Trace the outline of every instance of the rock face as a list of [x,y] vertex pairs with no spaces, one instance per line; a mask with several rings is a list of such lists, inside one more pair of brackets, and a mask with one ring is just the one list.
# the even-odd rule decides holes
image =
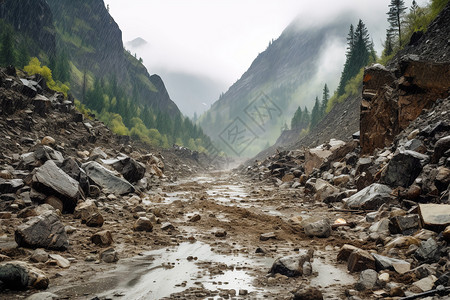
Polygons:
[[38,168],[32,179],[33,188],[45,194],[55,195],[63,201],[65,211],[73,212],[77,202],[80,197],[79,183],[59,168],[56,165],[52,160],[48,160],[42,167]]
[[20,290],[32,288],[39,289],[46,289],[49,284],[49,279],[46,274],[38,269],[31,266],[26,263],[17,261],[13,261],[1,264],[0,265],[0,280],[7,288],[15,290]]
[[130,193],[135,191],[135,188],[127,181],[123,179],[118,177],[113,173],[102,166],[99,163],[91,161],[82,165],[82,167],[91,181],[103,188],[106,192],[113,193],[121,195]]
[[60,221],[58,216],[53,211],[48,211],[38,216],[33,218],[27,222],[19,225],[15,233],[15,239],[18,245],[21,246],[31,248],[42,248],[58,250],[64,250],[68,248],[69,242],[63,225]]
[[348,208],[355,209],[365,209],[369,210],[376,209],[384,203],[391,201],[394,198],[390,195],[392,192],[391,188],[385,185],[374,183],[348,198],[343,200]]
[[449,96],[448,86],[450,86],[450,63],[434,63],[427,61],[419,61],[416,56],[407,56],[400,61],[397,72],[391,71],[379,65],[367,68],[364,73],[363,98],[361,105],[360,130],[361,136],[360,140],[362,154],[372,153],[375,148],[383,148],[392,143],[396,135],[408,126],[410,122],[417,118],[421,113],[423,109],[428,108],[439,98],[443,99]]
[[297,277],[303,275],[303,266],[305,262],[310,263],[313,255],[313,250],[306,250],[302,249],[300,253],[296,255],[288,256],[276,259],[271,268],[270,273],[274,274],[278,273],[290,277]]

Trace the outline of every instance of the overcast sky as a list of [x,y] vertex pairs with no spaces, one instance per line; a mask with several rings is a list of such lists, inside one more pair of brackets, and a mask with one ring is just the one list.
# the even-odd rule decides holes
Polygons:
[[[141,36],[149,43],[146,47],[136,50],[151,74],[164,72],[185,73],[206,76],[228,87],[238,79],[248,68],[257,55],[264,50],[271,39],[276,39],[284,29],[296,16],[300,15],[303,26],[308,26],[332,19],[335,16],[345,13],[356,12],[357,19],[349,18],[349,24],[355,24],[360,17],[365,23],[374,41],[376,50],[381,51],[381,43],[384,38],[387,25],[386,14],[390,0],[189,0],[104,0],[109,5],[111,14],[122,30],[124,43]],[[428,0],[418,0],[418,5],[424,5]],[[405,4],[410,7],[412,0],[405,0]]]

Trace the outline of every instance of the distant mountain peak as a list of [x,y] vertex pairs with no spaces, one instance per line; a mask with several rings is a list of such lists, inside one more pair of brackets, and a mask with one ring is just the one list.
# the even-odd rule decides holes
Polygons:
[[126,43],[127,46],[134,48],[138,48],[143,46],[149,43],[141,37],[139,37],[134,39],[133,40]]

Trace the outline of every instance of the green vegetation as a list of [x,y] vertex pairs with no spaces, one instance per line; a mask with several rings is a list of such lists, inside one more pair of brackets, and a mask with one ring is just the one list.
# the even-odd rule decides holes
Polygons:
[[[391,38],[394,33],[398,36],[399,45],[401,46],[402,36],[402,20],[405,14],[406,8],[406,7],[403,0],[391,0],[391,1],[389,5],[389,10],[387,14],[388,16],[388,21],[390,25],[389,29],[388,27],[388,32],[391,33]],[[417,5],[414,0],[413,5]]]
[[69,87],[59,81],[55,81],[52,76],[52,71],[46,66],[41,66],[41,63],[38,58],[34,57],[30,60],[30,61],[28,65],[24,67],[24,71],[31,75],[38,74],[42,75],[45,79],[48,87],[49,88],[55,91],[63,93],[66,97],[69,90]]
[[354,31],[353,26],[351,24],[347,40],[347,47],[346,60],[337,91],[337,95],[340,96],[344,95],[346,86],[349,81],[357,75],[361,68],[367,65],[371,62],[376,62],[376,57],[373,44],[370,39],[367,28],[363,22],[360,19]]

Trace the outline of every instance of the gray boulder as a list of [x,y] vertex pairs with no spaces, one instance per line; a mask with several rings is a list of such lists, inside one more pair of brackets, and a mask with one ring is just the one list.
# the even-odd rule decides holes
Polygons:
[[131,193],[135,191],[135,188],[127,181],[117,176],[112,172],[107,169],[95,161],[91,161],[86,163],[81,166],[85,171],[89,179],[94,183],[102,188],[107,192],[121,195]]
[[21,179],[14,179],[6,180],[2,178],[0,178],[0,194],[16,193],[18,190],[24,186],[24,181]]
[[71,213],[75,207],[80,196],[80,188],[79,183],[68,175],[58,167],[56,165],[52,160],[48,160],[44,165],[38,168],[32,178],[32,185],[34,189],[47,195],[55,195],[63,202],[64,210]]
[[386,270],[384,269],[394,270],[396,266],[403,265],[409,267],[410,267],[410,263],[400,259],[392,258],[385,256],[373,253],[372,256],[374,257],[377,271],[378,270]]
[[31,288],[40,289],[47,289],[49,282],[49,278],[40,270],[23,262],[16,261],[13,261],[0,264],[0,281],[4,284],[6,288],[14,290],[22,290]]
[[103,160],[103,163],[113,166],[115,170],[121,173],[125,179],[131,182],[136,182],[143,178],[145,174],[146,168],[145,170],[145,165],[127,156],[119,156],[118,158],[109,160]]
[[57,151],[50,147],[45,145],[41,145],[34,151],[34,155],[35,159],[40,160],[42,163],[48,161],[48,160],[52,160],[59,165],[63,163],[64,159],[62,154],[58,151]]
[[360,291],[368,289],[373,289],[375,286],[377,282],[378,274],[375,270],[370,269],[366,269],[360,273],[360,276],[358,281],[355,286],[356,289]]
[[313,254],[313,249],[305,250],[307,249],[301,249],[299,253],[295,255],[288,256],[276,259],[271,268],[270,273],[273,275],[277,273],[290,277],[297,277],[303,275],[303,266],[305,262],[311,262]]
[[391,195],[392,190],[389,186],[376,183],[374,183],[369,186],[363,189],[357,193],[348,198],[344,199],[343,201],[348,208],[353,209],[375,210],[379,208],[381,205],[394,199]]
[[58,250],[64,250],[68,248],[69,244],[67,236],[63,225],[60,221],[58,216],[53,211],[47,211],[42,214],[31,219],[25,223],[19,225],[15,232],[15,240],[19,246],[30,248],[42,248]]
[[421,172],[423,167],[429,160],[429,156],[421,154],[417,152],[409,150],[401,151],[392,158],[388,165],[386,170],[382,173],[381,182],[393,187],[401,186],[406,187],[410,186]]
[[302,222],[302,225],[306,235],[311,236],[313,236],[325,238],[330,236],[331,234],[331,221],[327,218],[313,217],[311,218],[306,220]]

